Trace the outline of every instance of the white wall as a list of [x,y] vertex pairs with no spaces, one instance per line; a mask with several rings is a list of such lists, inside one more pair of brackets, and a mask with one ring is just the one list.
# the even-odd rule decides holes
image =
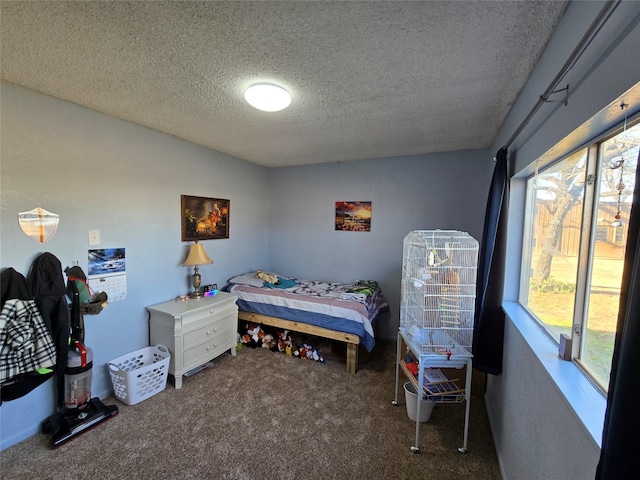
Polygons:
[[[491,156],[488,151],[467,151],[451,153],[277,169],[270,171],[270,228],[269,255],[271,268],[278,272],[310,278],[349,282],[364,278],[378,280],[390,303],[390,319],[378,326],[377,333],[381,338],[396,339],[399,322],[399,305],[403,239],[411,230],[444,229],[466,231],[479,240],[482,235],[485,207],[492,164]],[[372,201],[371,232],[353,232],[335,231],[335,201]]]
[[[265,239],[269,224],[267,169],[65,102],[5,83],[1,83],[1,204],[0,267],[13,267],[26,276],[33,259],[45,250],[53,253],[65,267],[76,261],[87,272],[88,230],[100,230],[102,248],[122,247],[126,249],[127,296],[125,300],[111,303],[99,316],[85,316],[86,343],[94,352],[92,394],[102,398],[112,391],[105,364],[110,360],[148,345],[148,319],[145,306],[165,301],[188,292],[192,270],[182,266],[190,243],[181,243],[180,194],[230,199],[230,238],[203,242],[214,263],[200,268],[204,282],[222,285],[235,273],[268,265],[268,248]],[[53,386],[50,381],[20,399],[3,403],[0,409],[0,447],[4,448],[37,432],[41,421],[54,412]],[[24,235],[18,227],[17,214],[40,206],[61,216],[57,234],[46,244],[37,243]]]
[[[501,376],[489,376],[485,398],[504,479],[585,479],[594,477],[599,454],[604,398],[585,382],[580,385],[576,379],[583,378],[575,366],[557,359],[557,346],[536,328],[530,328],[530,320],[517,308],[510,308],[505,331],[504,370]],[[537,157],[541,158],[540,165],[550,161],[591,139],[622,120],[621,101],[629,103],[629,115],[640,110],[640,88],[631,89],[640,81],[640,64],[637,51],[640,46],[640,2],[622,2],[601,32],[558,87],[570,86],[569,104],[551,103],[543,105],[530,124],[508,149],[515,166],[510,205],[505,301],[513,304],[517,301],[523,215],[525,175],[533,173]],[[602,7],[604,2],[572,2],[539,63],[495,141],[491,151],[497,151],[508,139],[554,78]],[[562,380],[568,380],[573,387],[563,388]],[[560,142],[560,148],[551,148]]]

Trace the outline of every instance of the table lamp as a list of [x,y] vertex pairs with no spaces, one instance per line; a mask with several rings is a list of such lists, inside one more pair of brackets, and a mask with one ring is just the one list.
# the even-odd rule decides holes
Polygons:
[[190,247],[189,253],[183,265],[184,266],[194,266],[194,273],[192,276],[192,280],[194,291],[190,296],[191,298],[198,299],[203,296],[200,291],[201,281],[201,276],[199,273],[199,265],[208,264],[212,264],[213,260],[208,256],[202,244],[199,244],[196,240],[196,243]]

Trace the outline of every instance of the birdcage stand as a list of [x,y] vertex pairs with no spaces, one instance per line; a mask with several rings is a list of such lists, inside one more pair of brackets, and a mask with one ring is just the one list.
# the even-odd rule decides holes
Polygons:
[[[437,404],[465,403],[465,415],[463,439],[463,445],[457,449],[461,453],[467,453],[468,441],[468,430],[470,415],[470,403],[472,363],[472,355],[465,349],[457,348],[456,353],[448,354],[424,354],[422,346],[414,342],[411,336],[405,329],[400,328],[398,333],[397,348],[395,392],[395,398],[392,404],[398,406],[398,400],[401,370],[414,385],[417,392],[422,392],[422,397]],[[437,368],[456,369],[462,369],[466,367],[464,389],[460,389],[454,381],[430,383],[425,377],[425,372],[429,369]],[[422,402],[418,401],[417,404],[415,434],[415,443],[410,448],[413,453],[418,453],[420,449],[420,411]],[[410,372],[406,365],[404,350],[406,348],[418,363],[418,372],[417,376]]]

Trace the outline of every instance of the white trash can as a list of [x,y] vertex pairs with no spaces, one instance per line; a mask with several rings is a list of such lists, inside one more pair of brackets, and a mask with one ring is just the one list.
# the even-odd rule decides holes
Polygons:
[[[417,388],[410,382],[404,383],[405,398],[407,413],[410,419],[415,422],[417,418]],[[434,402],[425,399],[421,399],[420,412],[420,422],[423,423],[427,422],[430,418],[434,406]]]

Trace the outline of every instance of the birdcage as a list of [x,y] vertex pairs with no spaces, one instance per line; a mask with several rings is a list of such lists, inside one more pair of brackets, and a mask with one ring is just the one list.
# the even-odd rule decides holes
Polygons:
[[424,355],[436,354],[450,356],[470,354],[473,336],[478,248],[478,242],[467,233],[449,230],[422,230],[410,232],[405,238],[403,245],[402,285],[400,323],[401,331],[419,347]]

